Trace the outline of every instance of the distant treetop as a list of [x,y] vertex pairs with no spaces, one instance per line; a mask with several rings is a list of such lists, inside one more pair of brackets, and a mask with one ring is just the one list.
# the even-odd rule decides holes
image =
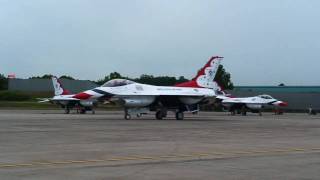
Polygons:
[[[42,76],[35,76],[28,78],[31,79],[50,79],[54,76],[50,74],[46,74]],[[76,80],[72,77],[67,75],[63,75],[59,77],[61,78],[59,79],[65,79]]]

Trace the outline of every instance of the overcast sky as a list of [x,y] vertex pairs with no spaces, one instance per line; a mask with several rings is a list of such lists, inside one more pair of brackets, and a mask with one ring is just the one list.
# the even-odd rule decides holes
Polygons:
[[288,85],[320,85],[320,0],[315,0],[0,0],[0,73],[4,74],[13,73],[22,78],[48,73],[59,75],[67,74],[79,79],[98,80],[113,71],[117,71],[126,76],[137,77],[142,74],[181,76],[192,78],[198,69],[204,65],[210,56],[217,55],[224,56],[223,66],[232,74],[232,79],[235,85],[277,85],[282,82]]

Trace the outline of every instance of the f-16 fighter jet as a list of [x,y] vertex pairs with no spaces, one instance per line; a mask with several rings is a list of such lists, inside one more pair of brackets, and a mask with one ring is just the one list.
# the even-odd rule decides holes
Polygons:
[[95,100],[107,102],[111,102],[119,104],[124,107],[124,118],[128,120],[132,118],[132,114],[138,117],[150,111],[156,111],[156,119],[162,119],[167,117],[167,112],[171,111],[175,113],[175,117],[178,121],[184,119],[184,112],[195,112],[199,111],[199,105],[202,104],[214,103],[216,95],[217,86],[214,80],[218,67],[223,57],[216,57],[212,57],[205,66],[201,69],[193,80],[189,82],[175,86],[157,86],[138,83],[129,80],[121,79],[115,79],[105,83],[105,84],[100,87],[73,95],[65,98],[67,100],[74,100],[80,102],[91,102]]
[[220,99],[222,106],[226,108],[234,115],[238,112],[240,113],[238,114],[246,115],[248,110],[254,113],[259,113],[259,115],[262,115],[261,110],[269,106],[277,107],[277,108],[281,107],[285,107],[289,105],[287,104],[289,103],[281,101],[274,98],[269,95],[260,95],[258,96],[252,97],[238,98],[223,96],[218,96],[217,99]]
[[69,114],[71,109],[76,108],[77,108],[77,112],[84,114],[88,111],[91,111],[94,115],[95,111],[94,108],[97,104],[97,100],[95,99],[84,100],[80,99],[74,98],[75,94],[72,94],[67,90],[63,87],[60,81],[57,77],[53,76],[52,81],[54,89],[54,93],[55,93],[54,97],[50,98],[38,99],[40,100],[39,102],[41,103],[48,102],[59,105],[60,106],[64,109],[66,114]]

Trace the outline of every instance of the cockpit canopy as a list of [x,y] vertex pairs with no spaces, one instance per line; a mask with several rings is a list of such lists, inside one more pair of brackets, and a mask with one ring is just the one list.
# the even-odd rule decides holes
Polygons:
[[265,99],[275,99],[271,96],[269,95],[259,95],[260,98]]
[[115,79],[111,80],[102,85],[101,87],[116,87],[123,86],[135,83],[135,82],[129,80],[123,79]]

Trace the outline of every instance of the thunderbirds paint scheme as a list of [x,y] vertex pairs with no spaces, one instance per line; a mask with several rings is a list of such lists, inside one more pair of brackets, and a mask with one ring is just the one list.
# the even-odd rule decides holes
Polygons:
[[84,101],[89,102],[93,100],[116,103],[122,105],[125,110],[125,119],[131,119],[132,115],[136,115],[138,117],[150,111],[156,111],[156,119],[162,119],[167,117],[167,111],[173,111],[177,120],[181,120],[184,119],[184,112],[191,112],[195,113],[199,111],[199,104],[214,103],[217,86],[213,81],[222,57],[212,57],[204,67],[199,71],[197,75],[192,81],[174,86],[156,86],[138,83],[129,80],[121,79],[115,79],[105,83],[105,84],[100,87],[70,96],[65,96],[60,99],[80,102]]
[[284,107],[288,106],[288,103],[286,102],[281,101],[274,98],[269,95],[261,95],[253,97],[238,98],[230,97],[224,95],[222,96],[218,96],[217,99],[220,99],[222,106],[226,108],[234,115],[235,115],[237,110],[239,114],[246,115],[248,110],[254,113],[259,113],[259,115],[262,115],[260,111],[268,106],[278,107]]
[[63,87],[60,81],[57,77],[53,76],[52,79],[54,90],[55,95],[51,98],[40,99],[39,103],[48,102],[61,106],[64,109],[66,114],[69,114],[71,109],[76,107],[78,112],[82,114],[84,114],[88,111],[92,111],[93,115],[95,113],[94,106],[96,105],[97,101],[93,99],[87,100],[85,100],[74,98],[75,94],[71,94],[69,91],[64,88]]

